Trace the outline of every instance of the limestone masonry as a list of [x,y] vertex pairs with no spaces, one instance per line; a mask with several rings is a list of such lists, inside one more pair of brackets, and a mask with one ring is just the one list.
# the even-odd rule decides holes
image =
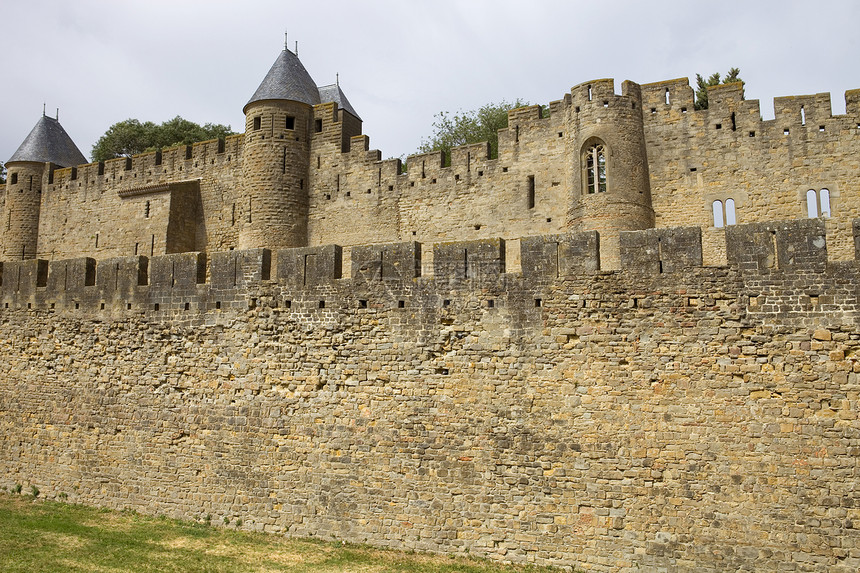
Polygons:
[[453,149],[449,164],[440,152],[384,161],[361,133],[361,120],[338,85],[317,87],[294,53],[284,50],[247,105],[245,133],[223,139],[89,165],[58,121],[43,116],[10,161],[0,220],[0,471],[7,487],[19,483],[84,503],[198,519],[275,532],[574,567],[587,571],[857,571],[860,567],[860,292],[860,89],[846,92],[846,115],[833,117],[828,94],[777,98],[774,120],[762,121],[758,102],[744,100],[741,83],[710,88],[708,110],[695,110],[687,79],[642,85],[598,80],[576,86],[542,116],[539,106],[511,110],[494,159],[484,143]]

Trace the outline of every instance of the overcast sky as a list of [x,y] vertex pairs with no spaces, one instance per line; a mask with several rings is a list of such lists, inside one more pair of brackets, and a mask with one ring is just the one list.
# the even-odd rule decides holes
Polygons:
[[521,98],[541,105],[561,98],[574,85],[596,78],[615,77],[617,92],[625,79],[646,83],[740,68],[748,99],[760,99],[764,118],[773,118],[773,97],[831,91],[834,113],[844,113],[844,91],[860,87],[860,3],[856,0],[709,1],[529,1],[487,0],[433,1],[381,0],[312,2],[285,0],[159,0],[102,2],[94,0],[5,0],[0,8],[3,24],[0,39],[5,69],[0,110],[0,159],[8,160],[35,124],[45,102],[50,116],[60,107],[60,121],[88,158],[93,144],[111,124],[129,118],[161,122],[178,115],[199,123],[224,123],[238,131],[244,127],[242,109],[282,49],[286,29],[291,50],[297,39],[300,58],[318,85],[333,83],[338,72],[340,84],[364,122],[364,132],[385,158],[411,154],[431,131],[436,112],[470,110],[488,102]]

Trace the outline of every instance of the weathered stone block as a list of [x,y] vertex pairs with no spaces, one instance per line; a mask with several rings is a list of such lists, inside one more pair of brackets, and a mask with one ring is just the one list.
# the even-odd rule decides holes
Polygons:
[[148,258],[143,256],[131,256],[106,259],[98,262],[96,269],[96,284],[100,292],[104,294],[110,294],[115,292],[126,293],[131,293],[136,287],[146,285],[148,281]]
[[803,220],[772,223],[760,223],[731,226],[726,229],[726,249],[728,263],[745,271],[762,272],[779,269],[824,269],[827,263],[827,250],[824,223],[822,219],[807,219]]
[[253,284],[270,279],[271,263],[271,251],[267,249],[250,249],[248,250],[240,250],[217,252],[212,254],[211,272],[211,284],[213,288],[220,289]]
[[205,282],[206,264],[206,257],[204,253],[196,252],[187,252],[153,257],[150,262],[151,267],[150,276],[150,283],[153,287],[170,288],[192,288],[199,284]]
[[279,283],[300,286],[323,284],[342,277],[342,248],[338,245],[327,245],[325,246],[278,250],[277,257],[277,276]]
[[362,246],[354,247],[351,252],[353,279],[367,282],[385,280],[410,280],[420,276],[421,264],[421,244],[414,242]]
[[599,235],[596,231],[582,233],[526,237],[520,240],[521,250],[521,265],[523,275],[527,277],[536,276],[551,277],[568,276],[600,270]]
[[621,232],[619,238],[621,263],[622,269],[634,272],[648,274],[671,273],[702,266],[702,252],[701,227],[680,227],[676,228]]
[[440,243],[434,245],[434,275],[437,280],[449,279],[453,280],[494,278],[505,272],[505,242],[503,238],[473,241]]
[[86,257],[84,258],[70,259],[50,262],[47,285],[49,291],[56,294],[67,292],[79,292],[83,287],[96,285],[96,261],[92,258]]
[[39,259],[33,259],[29,260],[4,262],[3,270],[3,293],[17,293],[22,296],[29,296],[35,293],[37,287],[45,287],[47,284],[48,268],[48,261]]

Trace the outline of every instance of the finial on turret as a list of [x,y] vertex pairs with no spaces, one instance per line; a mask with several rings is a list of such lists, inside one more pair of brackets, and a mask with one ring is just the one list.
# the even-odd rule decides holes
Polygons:
[[43,102],[43,117],[46,116],[46,104],[47,103]]
[[288,33],[289,32],[285,31],[285,38],[284,49],[287,50],[288,50]]
[[295,55],[298,56],[298,41],[296,41],[295,44]]
[[336,84],[339,88],[339,73],[336,73]]
[[59,116],[59,108],[56,108],[56,116],[55,118],[58,122]]

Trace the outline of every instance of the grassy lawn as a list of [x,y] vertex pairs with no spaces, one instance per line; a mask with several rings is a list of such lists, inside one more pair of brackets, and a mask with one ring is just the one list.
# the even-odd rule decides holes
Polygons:
[[283,571],[317,573],[328,572],[371,573],[420,572],[440,573],[523,572],[551,572],[557,569],[523,566],[505,566],[484,561],[381,550],[360,546],[245,532],[202,524],[142,516],[132,512],[119,512],[39,500],[27,495],[0,493],[0,569],[4,572],[124,572],[135,571],[228,572],[274,572]]

